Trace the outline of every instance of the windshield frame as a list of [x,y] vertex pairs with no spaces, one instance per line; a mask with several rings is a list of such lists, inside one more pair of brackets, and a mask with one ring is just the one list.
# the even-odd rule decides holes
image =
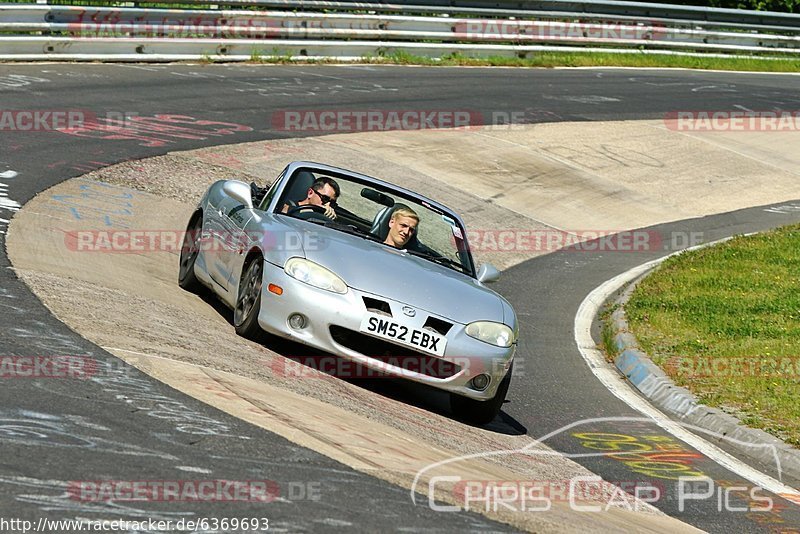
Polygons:
[[[462,236],[460,240],[454,235],[455,244],[454,249],[461,260],[461,264],[465,267],[463,271],[426,258],[422,259],[472,278],[477,278],[477,272],[467,239],[467,234],[465,226],[460,216],[452,210],[433,200],[391,183],[366,175],[322,164],[318,164],[311,162],[294,162],[286,167],[281,174],[279,190],[264,211],[274,214],[301,220],[300,218],[281,212],[294,179],[299,171],[307,171],[312,173],[316,176],[328,176],[336,180],[342,180],[352,182],[401,199],[429,210],[454,222]],[[329,230],[346,233],[331,226]],[[363,239],[369,239],[365,236],[357,236]]]

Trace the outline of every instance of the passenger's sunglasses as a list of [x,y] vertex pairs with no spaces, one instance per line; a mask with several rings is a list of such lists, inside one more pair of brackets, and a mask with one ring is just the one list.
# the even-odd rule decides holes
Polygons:
[[327,204],[329,203],[334,204],[335,202],[335,198],[332,198],[324,194],[323,194],[316,190],[312,189],[313,192],[317,194],[320,198],[323,204]]

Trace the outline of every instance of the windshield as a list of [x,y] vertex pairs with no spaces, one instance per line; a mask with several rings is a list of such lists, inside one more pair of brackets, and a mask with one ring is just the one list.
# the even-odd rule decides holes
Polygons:
[[[405,244],[399,247],[414,255],[474,277],[474,266],[465,241],[466,232],[453,214],[389,187],[380,186],[371,182],[347,175],[303,167],[295,170],[275,208],[275,212],[321,224],[332,229],[352,234],[381,243],[385,241],[390,231],[390,221],[395,211],[402,209],[397,216],[415,216],[419,219],[415,230]],[[330,182],[320,185],[319,178],[331,178],[340,192],[333,202],[325,202],[332,196],[333,186]],[[331,218],[331,209],[335,214],[335,218]],[[312,192],[319,190],[322,195]]]

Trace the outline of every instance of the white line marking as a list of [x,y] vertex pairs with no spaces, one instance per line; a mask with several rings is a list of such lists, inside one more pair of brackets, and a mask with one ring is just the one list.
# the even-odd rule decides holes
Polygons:
[[[674,253],[638,266],[607,281],[592,291],[582,302],[576,315],[574,327],[575,341],[583,357],[594,374],[609,391],[632,408],[653,420],[655,424],[682,441],[690,445],[716,463],[756,485],[794,502],[800,499],[799,491],[755,469],[702,438],[688,431],[634,392],[628,383],[620,379],[620,375],[605,359],[604,355],[597,349],[591,334],[591,325],[604,302],[621,287],[668,258],[685,251],[679,251]],[[728,238],[685,249],[688,251],[720,243]]]
[[181,471],[197,473],[206,474],[210,474],[214,472],[209,469],[200,467],[188,466],[175,466],[176,469]]

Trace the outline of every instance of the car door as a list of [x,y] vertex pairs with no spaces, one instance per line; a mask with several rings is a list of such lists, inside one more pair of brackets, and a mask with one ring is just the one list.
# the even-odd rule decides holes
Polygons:
[[222,263],[225,247],[230,246],[224,242],[226,233],[222,220],[225,214],[224,207],[219,203],[227,197],[223,196],[210,199],[204,218],[204,222],[201,248],[207,273],[214,283],[214,291],[223,294],[227,292],[225,269]]
[[230,292],[236,290],[239,274],[234,268],[238,264],[237,257],[245,253],[248,245],[248,241],[243,229],[247,223],[254,215],[253,211],[232,198],[225,197],[217,209],[221,233],[218,237],[218,257],[216,263],[217,275],[226,292]]

